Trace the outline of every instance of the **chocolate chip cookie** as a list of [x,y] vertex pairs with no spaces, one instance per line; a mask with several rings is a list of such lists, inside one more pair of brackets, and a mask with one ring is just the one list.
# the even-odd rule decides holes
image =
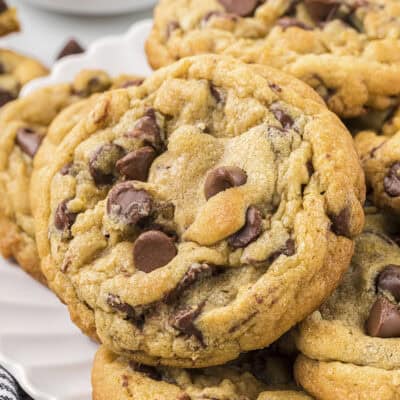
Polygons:
[[360,156],[365,173],[367,183],[372,201],[378,206],[386,209],[391,212],[400,213],[400,176],[399,172],[400,168],[400,108],[397,107],[385,112],[378,113],[375,119],[366,124],[368,128],[358,133],[355,137],[355,143]]
[[364,178],[350,135],[336,116],[327,109],[317,94],[301,82],[268,67],[249,65],[228,57],[205,55],[185,59],[157,72],[139,87],[106,93],[98,100],[95,107],[55,150],[52,165],[41,169],[36,190],[39,205],[35,217],[37,238],[43,269],[51,287],[69,306],[72,317],[85,332],[93,332],[95,327],[101,340],[117,353],[127,354],[138,362],[187,367],[217,365],[238,357],[241,352],[265,347],[316,308],[333,290],[349,263],[353,248],[353,237],[361,231],[363,223]]
[[[86,105],[82,100],[94,93],[109,89],[113,83],[108,75],[102,71],[82,71],[75,79],[74,83],[56,85],[39,90],[27,96],[14,101],[4,107],[0,116],[0,191],[2,195],[0,199],[0,250],[4,257],[14,257],[24,270],[28,272],[37,279],[43,282],[44,278],[41,272],[34,237],[34,229],[29,198],[29,189],[33,163],[34,159],[38,158],[39,165],[44,165],[51,151],[50,144],[61,140],[66,131],[80,121],[80,109]],[[37,155],[43,139],[49,133],[49,145],[42,146],[46,148]],[[74,103],[75,104],[56,119],[60,111]],[[117,80],[118,85],[128,81],[128,77],[123,77],[122,81]]]
[[19,22],[17,17],[17,13],[15,8],[9,8],[7,4],[4,0],[0,0],[0,36],[4,36],[10,33],[15,32],[20,30]]
[[399,221],[396,217],[380,214],[375,209],[367,216],[365,230],[356,240],[355,252],[350,268],[339,287],[323,306],[300,324],[296,339],[298,347],[303,354],[296,363],[295,372],[298,382],[320,400],[363,399],[392,400],[400,399],[400,274]]
[[47,75],[48,71],[41,63],[33,59],[9,50],[0,49],[0,107],[8,102],[16,99],[23,85],[36,78]]
[[306,400],[311,398],[293,385],[290,381],[291,373],[288,361],[281,357],[258,352],[249,355],[245,358],[223,366],[195,370],[161,367],[151,367],[139,364],[114,354],[103,346],[97,351],[92,372],[93,400],[148,400],[198,400],[202,399],[225,400]]
[[267,64],[289,73],[304,81],[317,90],[332,110],[342,117],[352,117],[364,114],[366,108],[381,110],[390,107],[400,95],[400,10],[398,0],[279,0],[269,1],[247,0],[161,0],[155,12],[154,26],[146,45],[149,61],[155,69],[186,56],[202,53],[221,53],[237,57],[246,62]]

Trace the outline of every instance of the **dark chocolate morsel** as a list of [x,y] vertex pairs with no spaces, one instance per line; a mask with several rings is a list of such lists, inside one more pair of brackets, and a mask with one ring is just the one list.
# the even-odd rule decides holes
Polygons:
[[204,345],[203,336],[202,332],[196,327],[194,321],[199,316],[204,305],[204,302],[198,306],[194,308],[186,308],[178,311],[171,319],[171,325],[176,329],[188,336],[193,336],[197,338],[200,343]]
[[146,191],[142,189],[136,189],[131,182],[123,182],[114,186],[114,188],[110,191],[107,202],[107,213],[112,216],[116,217],[120,221],[125,224],[132,225],[137,224],[140,220],[149,216],[152,209],[152,199]]
[[100,185],[111,184],[115,179],[115,169],[117,161],[122,158],[124,154],[124,149],[120,146],[112,143],[100,146],[91,156],[89,160],[89,170],[92,177],[96,185]]
[[378,276],[377,283],[377,287],[382,290],[385,290],[391,293],[398,303],[400,300],[400,265],[389,264],[382,270]]
[[218,167],[210,171],[207,176],[204,187],[204,193],[207,200],[220,192],[233,187],[240,186],[245,184],[247,180],[247,175],[245,171],[238,167],[232,166],[227,167],[223,166],[222,167]]
[[384,297],[379,297],[372,307],[366,324],[367,334],[373,337],[390,338],[400,337],[400,311],[397,306],[392,303]]
[[32,129],[28,128],[19,128],[17,132],[16,138],[16,142],[22,151],[32,158],[33,158],[38,150],[43,139],[44,138]]
[[0,0],[0,13],[1,13],[5,12],[8,8],[7,4],[4,0]]
[[250,206],[247,210],[246,215],[246,221],[244,227],[236,233],[229,237],[228,240],[229,245],[234,248],[241,248],[245,247],[253,241],[256,240],[261,233],[262,223],[262,216],[260,211],[254,206]]
[[16,99],[16,96],[11,92],[5,89],[1,88],[0,89],[0,107],[1,107],[7,103]]
[[143,315],[137,313],[134,308],[130,305],[121,301],[121,298],[117,295],[109,293],[107,299],[107,304],[114,309],[126,315],[126,319],[134,324],[139,327],[142,327],[144,323],[144,319]]
[[127,136],[140,139],[145,143],[153,147],[157,150],[160,150],[162,146],[160,128],[157,123],[155,112],[153,109],[149,109],[144,116],[137,121],[132,131],[127,134]]
[[64,46],[58,55],[56,59],[58,60],[66,56],[83,53],[85,51],[84,49],[75,39],[71,38]]
[[162,376],[161,372],[154,367],[141,364],[135,361],[131,360],[130,362],[129,360],[129,366],[130,366],[132,370],[136,371],[148,376],[150,378],[157,381],[161,381],[162,380]]
[[332,214],[329,216],[331,220],[332,224],[331,229],[336,235],[350,237],[350,216],[351,218],[350,212],[350,208],[346,207],[340,211],[337,215]]
[[131,180],[146,181],[148,176],[149,169],[156,155],[155,151],[151,146],[147,146],[131,152],[116,162],[116,166],[120,174]]
[[69,211],[67,205],[67,204],[70,199],[64,199],[58,206],[55,213],[54,220],[54,224],[57,229],[61,231],[69,230],[72,226],[76,220],[77,214]]
[[290,129],[294,124],[294,122],[291,116],[289,115],[275,104],[270,109],[275,118],[279,121],[284,129]]
[[240,16],[244,17],[252,15],[255,10],[259,4],[259,0],[218,0],[220,4],[224,7],[227,12]]
[[329,21],[333,18],[340,5],[343,1],[335,0],[304,0],[304,4],[308,12],[311,17],[316,23]]
[[172,239],[164,233],[156,230],[152,230],[143,233],[137,238],[134,245],[133,254],[135,267],[139,270],[144,272],[149,273],[169,263],[177,254],[177,250]]
[[384,178],[384,189],[387,194],[391,197],[396,197],[400,196],[400,162],[395,162],[390,168],[387,174]]

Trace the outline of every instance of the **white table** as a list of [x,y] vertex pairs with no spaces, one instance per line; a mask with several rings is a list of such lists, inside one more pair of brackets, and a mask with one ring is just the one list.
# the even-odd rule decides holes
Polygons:
[[49,12],[23,4],[20,0],[8,0],[8,5],[18,6],[19,17],[22,27],[22,32],[10,35],[5,38],[0,38],[0,47],[12,48],[34,56],[44,62],[47,66],[51,66],[64,43],[71,37],[75,37],[80,43],[86,47],[95,39],[105,36],[124,33],[134,22],[151,16],[151,10],[143,12],[131,13],[118,16],[100,17],[78,16],[66,15]]

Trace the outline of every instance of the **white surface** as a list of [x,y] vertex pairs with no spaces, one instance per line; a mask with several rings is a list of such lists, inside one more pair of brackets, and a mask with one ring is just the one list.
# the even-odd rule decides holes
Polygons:
[[46,86],[57,83],[71,81],[77,73],[83,69],[96,69],[100,68],[108,72],[113,76],[123,73],[137,74],[143,76],[148,76],[151,72],[144,54],[144,44],[152,25],[151,20],[144,20],[133,25],[125,35],[104,38],[94,42],[90,48],[85,53],[71,56],[62,59],[55,64],[50,75],[43,78],[36,79],[25,86],[22,91],[22,95],[25,95],[40,87]]
[[[34,281],[14,265],[0,257],[0,364],[4,365],[15,377],[29,394],[36,400],[91,400],[90,372],[96,345],[88,340],[70,321],[67,310],[51,292]],[[76,72],[85,67],[105,68],[111,73],[128,72],[143,75],[149,72],[143,49],[143,44],[151,25],[148,20],[132,27],[123,37],[105,38],[95,43],[86,54],[73,56],[60,60],[50,77],[31,84],[31,88],[71,78]]]
[[[64,15],[47,11],[30,6],[18,0],[7,0],[9,4],[17,7],[20,21],[22,26],[22,31],[0,39],[0,47],[8,47],[35,57],[43,62],[50,67],[63,46],[69,38],[74,37],[85,47],[88,47],[93,41],[102,37],[113,35],[120,35],[126,32],[133,23],[142,19],[151,17],[151,10],[134,13],[124,13],[124,15],[96,17]],[[78,0],[82,3],[85,3],[92,0]],[[108,0],[112,5],[115,0]]]
[[130,11],[142,10],[155,4],[156,0],[82,0],[23,0],[23,2],[28,3],[51,10],[69,13],[80,14],[94,15],[117,14]]

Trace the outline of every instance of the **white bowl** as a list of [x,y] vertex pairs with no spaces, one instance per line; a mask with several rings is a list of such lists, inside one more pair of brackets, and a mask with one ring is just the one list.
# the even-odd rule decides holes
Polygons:
[[155,4],[157,0],[22,0],[26,3],[29,3],[33,5],[53,11],[65,13],[88,15],[103,15],[120,14],[126,12],[142,10],[149,8]]

